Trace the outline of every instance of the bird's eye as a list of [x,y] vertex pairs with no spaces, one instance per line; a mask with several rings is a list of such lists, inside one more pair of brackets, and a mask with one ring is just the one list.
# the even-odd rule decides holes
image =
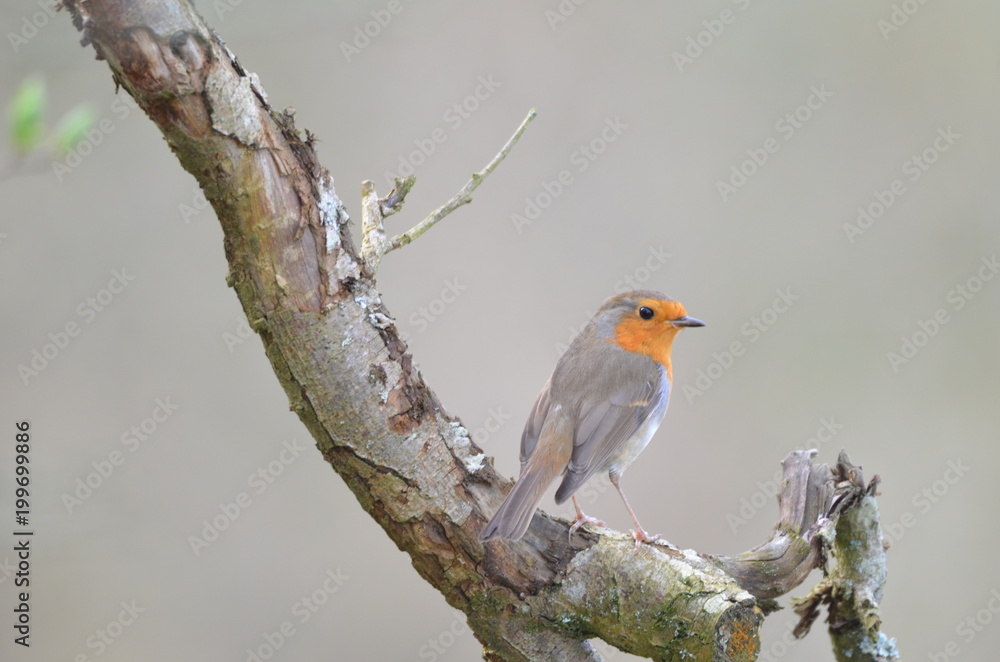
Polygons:
[[649,320],[653,318],[655,312],[651,308],[643,306],[638,311],[641,318],[645,320]]

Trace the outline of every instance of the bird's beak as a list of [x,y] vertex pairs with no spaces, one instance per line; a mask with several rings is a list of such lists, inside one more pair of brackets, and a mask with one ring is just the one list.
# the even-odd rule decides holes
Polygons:
[[701,327],[705,326],[705,323],[695,318],[687,316],[684,316],[670,321],[675,327]]

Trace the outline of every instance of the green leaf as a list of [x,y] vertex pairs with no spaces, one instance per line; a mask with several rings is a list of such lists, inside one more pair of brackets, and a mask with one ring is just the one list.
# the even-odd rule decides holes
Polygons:
[[90,104],[80,104],[72,109],[60,120],[53,137],[55,147],[61,155],[65,155],[76,147],[84,138],[87,130],[93,126],[97,119],[97,113]]
[[12,146],[22,155],[27,153],[36,147],[41,140],[44,130],[43,121],[46,99],[44,80],[38,76],[29,76],[23,82],[10,103],[9,116]]

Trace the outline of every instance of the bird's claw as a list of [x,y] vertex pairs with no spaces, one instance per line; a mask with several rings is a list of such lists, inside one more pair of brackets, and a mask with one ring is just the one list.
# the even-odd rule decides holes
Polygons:
[[658,534],[650,536],[641,528],[634,530],[630,530],[630,534],[634,537],[635,543],[634,554],[638,553],[643,542],[651,544],[659,540],[662,537]]
[[569,530],[569,536],[571,537],[578,529],[584,525],[589,525],[603,528],[607,528],[604,522],[593,517],[585,515],[580,515],[571,526]]

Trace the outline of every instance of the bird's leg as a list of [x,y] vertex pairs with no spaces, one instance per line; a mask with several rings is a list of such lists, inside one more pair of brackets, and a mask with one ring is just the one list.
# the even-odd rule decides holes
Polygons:
[[583,525],[587,524],[603,528],[606,526],[604,522],[585,514],[580,507],[575,495],[571,497],[576,513],[576,518],[569,530],[569,534],[570,536]]
[[650,536],[641,526],[636,516],[619,484],[619,477],[612,474],[609,478],[621,497],[635,525],[635,529],[630,532],[635,540],[635,553],[638,553],[642,542],[651,543],[662,537],[659,535]]

